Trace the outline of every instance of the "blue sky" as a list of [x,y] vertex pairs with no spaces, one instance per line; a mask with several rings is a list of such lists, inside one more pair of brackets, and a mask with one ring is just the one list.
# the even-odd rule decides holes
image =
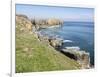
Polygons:
[[22,14],[26,15],[30,18],[35,18],[33,17],[38,18],[52,18],[50,17],[54,18],[58,18],[66,21],[79,21],[86,22],[90,22],[94,21],[94,9],[92,8],[80,8],[66,7],[62,7],[48,6],[34,5],[16,4],[16,14]]

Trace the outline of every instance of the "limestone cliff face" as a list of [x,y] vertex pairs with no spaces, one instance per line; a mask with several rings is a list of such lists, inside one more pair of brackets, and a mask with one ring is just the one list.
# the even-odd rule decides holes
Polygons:
[[58,25],[62,24],[62,21],[58,19],[52,18],[50,19],[48,19],[47,22],[48,25]]
[[[45,19],[35,19],[29,20],[27,16],[23,15],[16,15],[16,28],[19,27],[20,27],[20,30],[23,30],[21,31],[26,30],[32,31],[34,29],[32,28],[39,30],[37,29],[43,28],[47,28],[51,26],[52,26],[62,25],[63,23],[64,22],[58,19],[53,18]],[[60,26],[58,26],[58,27],[59,27]]]
[[27,16],[23,15],[16,15],[16,28],[20,28],[20,30],[25,31],[25,30],[32,31],[32,24],[30,20],[29,20]]
[[52,26],[56,26],[56,28],[58,24],[58,27],[62,25],[63,23],[64,22],[59,19],[51,18],[48,19],[33,19],[31,20],[32,24],[37,28],[35,29],[43,28],[47,28]]

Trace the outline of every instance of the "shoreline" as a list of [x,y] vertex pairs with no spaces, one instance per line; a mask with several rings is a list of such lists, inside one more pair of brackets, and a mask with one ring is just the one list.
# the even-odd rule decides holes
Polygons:
[[[64,42],[71,42],[73,41],[67,40],[64,41],[63,39],[56,37],[52,36],[52,38],[47,35],[44,35],[40,33],[39,34],[37,30],[36,34],[37,32],[37,36],[40,41],[43,41],[47,43],[51,46],[56,50],[60,52],[70,58],[71,58],[76,61],[80,64],[82,65],[82,69],[89,69],[94,67],[94,65],[90,64],[90,54],[88,52],[80,50],[80,48],[78,47],[70,47],[68,46],[67,48],[67,46],[64,48],[63,49],[61,48]],[[74,55],[75,58],[71,57],[73,56],[70,57],[69,55]],[[55,41],[55,45],[51,44],[51,42],[54,43]],[[81,59],[81,57],[87,58],[84,60],[85,59]],[[53,26],[53,28],[54,28],[54,27]],[[50,40],[51,40],[51,41],[50,42]],[[84,57],[84,56],[85,56],[86,57]],[[87,62],[86,63],[86,61],[87,61]]]
[[54,36],[50,37],[46,35],[44,35],[41,33],[39,33],[39,30],[43,28],[47,28],[51,27],[51,28],[63,26],[59,24],[61,23],[58,24],[60,25],[53,26],[56,24],[52,23],[52,25],[48,25],[44,26],[42,22],[40,26],[39,24],[41,23],[36,23],[34,20],[33,24],[30,20],[27,20],[27,18],[24,18],[19,16],[19,18],[17,15],[16,19],[18,23],[19,24],[22,24],[18,21],[22,21],[22,20],[27,21],[27,23],[26,25],[23,21],[23,25],[25,27],[21,27],[21,28],[19,27],[21,26],[17,25],[16,28],[19,28],[20,28],[20,32],[24,32],[25,30],[25,32],[30,31],[30,33],[34,35],[36,38],[37,39],[40,41],[41,41],[47,44],[52,47],[54,48],[52,49],[58,50],[56,51],[60,52],[71,59],[75,60],[77,62],[83,66],[80,68],[84,69],[88,69],[92,67],[89,66],[91,65],[90,62],[90,54],[88,52],[80,50],[81,49],[77,48],[79,49],[71,47],[70,48],[66,47],[65,48],[61,48],[64,42],[70,42],[72,41],[66,40],[64,41],[64,40],[58,37]]

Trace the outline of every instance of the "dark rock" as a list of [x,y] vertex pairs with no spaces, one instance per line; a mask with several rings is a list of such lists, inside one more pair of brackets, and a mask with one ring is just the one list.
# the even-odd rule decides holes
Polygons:
[[61,49],[61,52],[65,55],[71,58],[72,59],[76,60],[78,63],[82,65],[82,69],[85,69],[90,68],[90,56],[88,52],[82,51],[81,51],[79,47],[66,47],[63,49]]
[[63,40],[59,38],[50,38],[49,41],[51,46],[55,47],[53,48],[57,48],[61,46],[62,46]]

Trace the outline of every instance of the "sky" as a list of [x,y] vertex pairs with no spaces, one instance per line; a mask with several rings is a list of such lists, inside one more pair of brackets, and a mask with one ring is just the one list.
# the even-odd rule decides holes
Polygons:
[[44,18],[42,19],[49,18],[56,18],[66,21],[74,21],[89,22],[93,22],[94,20],[94,8],[85,8],[71,7],[64,7],[50,6],[39,5],[35,5],[21,4],[16,4],[16,14],[22,14],[27,15],[30,19],[33,18]]

